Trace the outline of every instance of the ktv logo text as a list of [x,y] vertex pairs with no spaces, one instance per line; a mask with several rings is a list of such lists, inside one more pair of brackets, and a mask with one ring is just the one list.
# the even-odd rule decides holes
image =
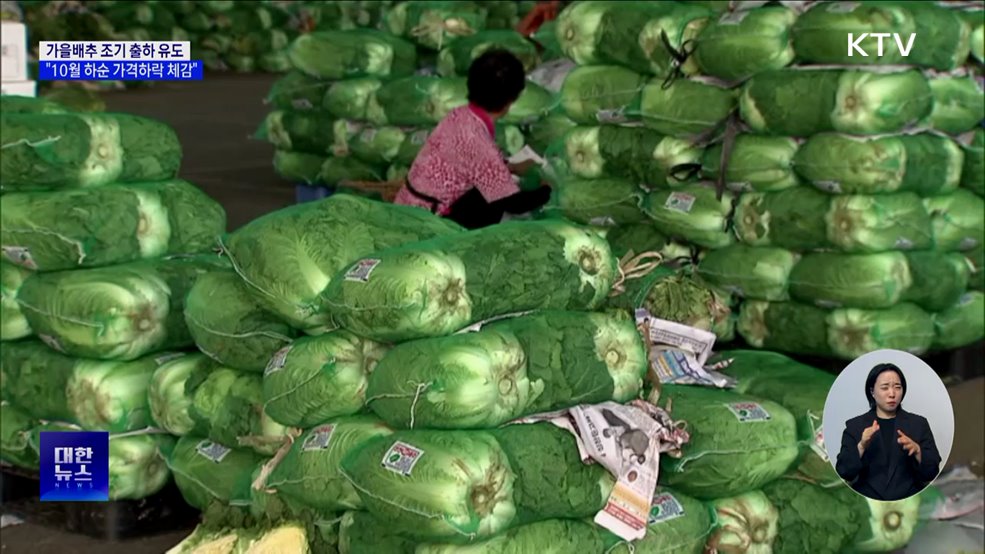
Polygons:
[[[880,57],[884,56],[887,49],[887,42],[890,47],[894,45],[902,57],[908,57],[914,45],[916,37],[916,33],[910,33],[904,45],[903,35],[899,33],[880,33],[847,33],[847,39],[848,47],[847,51],[849,58],[858,55],[868,58],[869,54],[863,47],[863,41],[866,41],[866,46],[871,50],[871,41],[876,40],[876,55]],[[892,38],[892,42],[886,40]]]

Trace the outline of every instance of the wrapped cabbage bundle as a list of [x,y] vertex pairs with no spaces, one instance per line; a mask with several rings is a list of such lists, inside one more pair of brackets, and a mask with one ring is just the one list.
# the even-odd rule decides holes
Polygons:
[[272,355],[294,339],[296,331],[261,306],[234,271],[214,271],[200,277],[192,287],[187,296],[184,317],[190,333],[198,349],[221,364],[234,369],[259,373],[263,371]]
[[557,213],[568,219],[577,223],[603,226],[612,226],[637,223],[647,220],[639,206],[645,194],[645,189],[629,181],[612,178],[591,179],[566,179],[553,185],[552,199],[543,209],[547,214]]
[[[793,161],[800,145],[797,140],[786,137],[770,137],[745,134],[736,136],[729,158],[725,162],[725,186],[735,192],[769,192],[783,190],[798,186],[801,180],[794,170]],[[721,171],[722,163],[722,145],[716,145],[705,150],[701,162],[703,175],[710,180],[718,179]]]
[[646,77],[619,66],[595,65],[579,67],[570,72],[564,81],[560,94],[561,105],[567,117],[579,124],[589,125],[622,123],[641,120],[640,108],[641,94],[647,82]]
[[180,438],[167,459],[167,466],[171,471],[182,496],[189,505],[200,510],[206,509],[211,503],[216,502],[231,506],[249,506],[251,499],[251,489],[256,468],[262,464],[265,459],[258,454],[248,449],[233,449],[204,438],[189,435]]
[[492,428],[525,415],[608,401],[627,402],[639,395],[648,366],[646,348],[632,320],[609,314],[547,311],[491,323],[474,332],[408,342],[392,348],[370,375],[366,394],[370,409],[394,427],[451,429]]
[[326,80],[337,80],[358,77],[398,77],[412,74],[416,70],[417,54],[412,44],[400,38],[375,29],[355,29],[344,31],[319,31],[303,34],[292,43],[288,51],[292,66],[311,76]]
[[368,77],[348,79],[332,83],[324,92],[320,105],[331,115],[339,119],[356,120],[369,120],[369,109],[375,97],[375,93],[383,86],[383,81],[377,78]]
[[25,279],[31,275],[30,271],[12,264],[0,261],[0,340],[7,341],[23,338],[32,334],[29,324],[16,300],[18,290]]
[[354,416],[331,420],[310,429],[294,441],[289,452],[272,470],[263,485],[291,501],[310,507],[320,514],[333,515],[340,510],[357,510],[362,508],[362,502],[353,486],[341,473],[340,463],[346,455],[357,450],[375,438],[389,435],[393,432],[380,421],[370,416]]
[[559,220],[509,222],[492,227],[377,252],[352,264],[333,279],[323,297],[336,322],[359,335],[381,341],[398,341],[447,335],[473,323],[508,314],[537,309],[590,310],[601,305],[616,280],[617,263],[604,239],[588,229]]
[[0,461],[20,468],[35,471],[39,466],[39,457],[30,445],[31,430],[39,423],[7,401],[0,401]]
[[934,242],[937,249],[945,251],[965,251],[973,249],[985,242],[985,199],[965,189],[959,189],[949,194],[924,199],[924,204],[931,217]]
[[701,149],[684,140],[666,136],[649,129],[606,125],[593,127],[583,126],[573,128],[564,135],[562,145],[547,154],[549,160],[562,175],[568,173],[580,179],[598,179],[608,177],[627,180],[633,183],[656,188],[674,187],[690,179],[701,158]]
[[[834,470],[824,447],[822,423],[824,406],[829,392],[834,383],[835,376],[819,369],[802,364],[778,353],[747,350],[718,352],[714,360],[732,362],[721,371],[737,379],[736,392],[770,400],[783,406],[796,418],[798,438],[802,454],[799,463],[794,469],[797,474],[823,486],[844,485]],[[796,387],[789,386],[793,382],[799,383]]]
[[0,168],[2,192],[92,187],[118,182],[124,183],[170,179],[176,175],[181,158],[181,148],[174,130],[160,122],[131,115],[95,113],[85,114],[4,114],[2,118],[4,155]]
[[31,270],[48,271],[105,266],[171,255],[207,252],[225,230],[226,217],[222,206],[197,188],[183,180],[129,185],[109,185],[92,190],[10,193],[3,196],[3,210],[0,216],[0,247],[10,260]]
[[66,384],[65,394],[69,409],[74,416],[69,420],[76,423],[88,430],[104,430],[112,432],[126,432],[145,428],[153,424],[148,397],[148,391],[155,371],[168,356],[149,356],[132,362],[103,361],[80,359],[74,360],[72,372]]
[[721,551],[736,549],[785,553],[808,552],[892,552],[904,547],[910,540],[919,523],[920,498],[916,496],[903,501],[879,502],[868,500],[854,493],[842,483],[826,489],[803,481],[782,479],[766,485],[761,490],[729,498],[721,498],[713,502],[720,524],[710,541]]
[[476,2],[464,1],[430,0],[413,0],[399,3],[387,12],[384,17],[383,27],[391,34],[412,40],[419,45],[430,49],[439,50],[460,38],[470,36],[485,28],[487,15],[486,10],[480,10]]
[[778,192],[764,193],[744,193],[739,199],[733,219],[735,234],[742,243],[757,246],[774,246],[796,251],[835,250],[847,253],[875,253],[896,250],[922,250],[934,248],[934,240],[931,217],[922,200],[914,193],[904,193],[869,195],[829,195],[809,187],[795,187]]
[[60,114],[67,113],[71,111],[61,103],[46,97],[36,97],[7,95],[0,95],[0,110],[5,114]]
[[981,197],[985,197],[985,129],[978,129],[961,144],[965,153],[964,164],[961,175],[961,185]]
[[[902,131],[920,122],[932,111],[933,95],[927,80],[920,72],[912,70],[897,72],[874,72],[861,70],[785,69],[768,71],[756,75],[744,85],[739,101],[742,119],[757,133],[803,137],[825,132],[836,132],[860,135],[874,135]],[[844,35],[835,33],[831,37],[837,35],[843,49]]]
[[735,94],[731,90],[701,81],[692,79],[676,79],[668,87],[663,79],[657,78],[648,82],[642,90],[639,109],[644,125],[661,133],[671,136],[688,138],[706,134],[720,127],[736,108]]
[[66,397],[66,386],[74,370],[76,360],[56,353],[40,341],[29,340],[6,343],[0,349],[0,399],[11,402],[31,417],[37,419],[68,421],[73,419],[74,415],[68,404]]
[[614,554],[700,554],[705,551],[705,545],[716,526],[716,519],[710,507],[703,502],[666,487],[658,485],[653,497],[646,534],[644,538],[630,543],[622,540],[610,533],[603,531],[603,537],[616,543],[605,551]]
[[733,195],[727,192],[722,196],[721,200],[717,199],[715,189],[703,184],[690,184],[673,191],[652,191],[643,202],[643,210],[654,222],[656,229],[670,237],[677,238],[708,248],[721,248],[734,242],[734,237],[728,230],[728,218],[732,211]]
[[540,154],[545,154],[551,146],[563,138],[568,131],[576,127],[576,123],[563,114],[547,115],[544,119],[533,123],[524,129],[527,143],[536,152]]
[[[574,437],[567,431],[548,423],[512,425],[493,431],[398,431],[389,436],[376,438],[342,459],[342,472],[355,488],[368,512],[378,519],[386,521],[391,531],[419,541],[459,543],[485,539],[517,526],[556,518],[575,519],[590,517],[604,507],[615,480],[602,466],[583,464]],[[562,482],[566,495],[546,494],[546,490],[555,489]],[[441,493],[422,495],[418,491],[422,488]]]
[[632,279],[625,283],[625,291],[609,299],[608,306],[632,312],[640,308],[645,308],[653,317],[712,332],[722,340],[728,340],[731,298],[721,290],[706,285],[691,275],[687,270],[677,271],[665,266],[656,269],[642,278]]
[[184,320],[183,311],[187,294],[197,278],[212,270],[226,267],[222,260],[203,256],[136,262],[117,266],[33,275],[22,284],[17,300],[32,329],[51,347],[68,355],[99,359],[133,360],[149,353],[191,346],[193,342]]
[[683,456],[679,458],[661,457],[660,482],[702,500],[751,492],[783,475],[799,456],[795,417],[778,403],[725,390],[694,386],[664,385],[661,395],[661,402],[672,401],[673,418],[687,421],[691,440],[683,448]]
[[464,79],[427,76],[413,76],[389,82],[378,89],[370,99],[367,108],[367,119],[375,125],[430,126],[438,124],[450,111],[467,103],[467,87]]
[[323,110],[289,110],[276,110],[268,113],[262,125],[256,134],[257,138],[268,141],[276,148],[280,150],[303,152],[325,155],[332,152],[335,139],[334,132],[335,118]]
[[634,256],[647,252],[661,252],[668,246],[668,238],[655,229],[651,222],[647,221],[639,223],[604,228],[605,237],[614,255],[621,260],[631,251]]
[[324,200],[288,207],[253,221],[239,229],[224,240],[224,249],[237,272],[263,306],[282,318],[293,327],[308,330],[333,327],[322,294],[337,272],[360,257],[387,248],[447,234],[459,234],[461,227],[416,208],[376,202],[350,195],[336,194]]
[[154,373],[149,392],[151,412],[157,425],[175,435],[193,434],[237,447],[251,448],[261,454],[272,455],[286,439],[286,429],[270,419],[263,409],[262,380],[259,375],[239,372],[219,365],[202,354],[188,354],[165,363]]
[[928,123],[931,128],[950,134],[955,135],[974,130],[985,117],[985,93],[979,80],[972,76],[937,76],[929,79],[929,84],[934,96],[934,107],[928,118]]
[[438,56],[438,63],[437,68],[438,74],[444,77],[467,76],[470,65],[477,58],[487,51],[497,49],[504,49],[510,52],[523,62],[525,70],[528,72],[534,69],[538,61],[538,53],[535,45],[519,33],[513,30],[485,30],[473,35],[459,38],[441,50]]
[[[589,552],[593,553],[606,551],[606,539],[601,528],[587,521],[555,519],[519,526],[494,537],[475,541],[466,547],[452,543],[429,542],[418,544],[393,533],[387,524],[365,512],[348,512],[343,516],[340,526],[340,551],[349,554],[372,554],[385,552],[389,554],[452,554],[465,548],[477,554],[536,552],[544,554],[561,554],[571,552]],[[642,554],[649,551],[637,550]]]
[[[641,73],[666,74],[672,67],[674,60],[663,41],[676,51],[681,51],[684,43],[693,39],[705,24],[710,12],[705,8],[693,5],[639,2],[617,3],[590,1],[573,4],[559,15],[555,32],[561,48],[566,55],[580,65],[607,64],[620,65]],[[693,63],[685,65],[686,73],[696,73]]]
[[784,6],[767,6],[760,8],[729,11],[706,25],[694,40],[693,64],[697,66],[702,74],[710,75],[729,82],[740,81],[764,71],[783,68],[792,63],[796,56],[791,39],[791,30],[797,18],[797,12]]
[[369,181],[378,182],[383,181],[384,167],[379,167],[369,164],[350,156],[341,157],[331,156],[326,158],[319,171],[319,181],[330,187],[337,187],[343,185],[347,181]]
[[265,100],[274,110],[316,110],[329,107],[327,105],[323,106],[323,101],[326,97],[327,90],[336,85],[329,81],[324,81],[307,75],[299,71],[291,71],[274,82]]
[[905,292],[912,286],[913,282],[906,255],[899,252],[887,252],[876,254],[861,254],[815,253],[806,255],[797,262],[790,274],[790,290],[792,299],[828,308],[849,307],[870,309],[890,307],[900,302]]
[[933,345],[935,350],[951,350],[973,344],[985,338],[985,295],[980,291],[968,291],[960,297],[954,305],[932,315],[936,331],[936,337]]
[[[968,57],[970,28],[962,21],[956,10],[945,9],[928,2],[860,2],[847,5],[820,2],[798,18],[793,28],[793,45],[798,57],[805,63],[835,65],[913,65],[947,71],[960,67]],[[897,33],[896,43],[884,44],[874,35],[890,30]],[[856,38],[868,33],[867,37],[851,42],[858,47],[845,50],[847,32],[852,32]]]
[[263,382],[264,411],[277,421],[285,425],[307,428],[335,417],[355,414],[361,411],[366,401],[368,377],[387,352],[387,346],[357,336],[347,331],[339,330],[318,336],[301,338],[276,353],[271,359],[264,373]]
[[303,184],[312,186],[323,184],[321,177],[321,170],[327,159],[327,155],[318,155],[280,150],[275,150],[273,164],[275,172],[282,178],[298,184]]
[[931,134],[908,135],[874,138],[855,137],[829,133],[809,137],[793,158],[794,169],[806,182],[832,194],[872,194],[902,192],[914,192],[922,197],[953,192],[960,184],[964,157],[960,146],[949,138]]
[[901,303],[887,309],[875,310],[844,308],[830,310],[794,302],[769,302],[750,300],[742,304],[736,330],[752,347],[798,354],[832,357],[851,360],[871,351],[883,349],[901,350],[917,355],[926,353],[935,339],[934,323],[930,315],[915,305],[908,303]]
[[769,247],[752,247],[740,244],[735,244],[707,252],[700,262],[697,271],[702,280],[714,286],[744,298],[781,301],[789,299],[788,285],[792,272],[800,258],[797,254],[784,249]]

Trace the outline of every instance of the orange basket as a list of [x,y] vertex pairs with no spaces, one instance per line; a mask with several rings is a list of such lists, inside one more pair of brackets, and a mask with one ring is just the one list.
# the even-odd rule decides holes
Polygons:
[[343,181],[338,184],[339,187],[351,189],[368,194],[379,195],[384,202],[393,203],[398,193],[405,183],[404,179],[380,182],[376,181]]

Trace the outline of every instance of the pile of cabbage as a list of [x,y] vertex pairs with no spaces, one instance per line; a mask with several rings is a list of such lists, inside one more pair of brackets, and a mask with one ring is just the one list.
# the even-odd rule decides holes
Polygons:
[[[3,209],[0,218],[0,294],[2,298],[0,337],[0,408],[3,431],[0,460],[27,470],[38,470],[40,431],[109,431],[109,493],[112,500],[137,499],[156,494],[172,480],[164,457],[175,447],[175,437],[154,418],[150,392],[156,371],[195,345],[184,320],[185,297],[201,276],[229,267],[222,259],[207,255],[225,229],[225,213],[221,206],[193,185],[176,177],[182,154],[175,132],[162,122],[125,114],[81,113],[49,100],[4,97],[0,127],[3,137]],[[202,425],[213,415],[203,410]]]
[[[528,129],[528,142],[548,160],[547,176],[556,191],[544,213],[600,228],[621,258],[656,252],[714,301],[694,299],[690,303],[709,307],[700,319],[724,341],[739,336],[756,348],[849,359],[878,348],[894,348],[916,353],[957,348],[985,338],[981,262],[985,232],[985,164],[983,154],[985,107],[981,69],[983,8],[922,3],[813,3],[803,6],[750,3],[654,3],[581,1],[566,7],[553,25],[554,40],[569,61],[536,70],[533,76],[557,94],[558,111]],[[671,297],[647,290],[647,281],[667,282],[664,275],[629,283],[619,307],[666,304]],[[846,55],[846,32],[899,32],[906,56],[892,43],[881,49],[872,35],[857,44],[867,55]],[[908,46],[910,32],[922,37]]]
[[[532,8],[532,3],[419,1],[414,0],[386,9],[378,25],[363,20],[353,28],[322,30],[297,37],[288,48],[289,71],[273,85],[266,100],[271,109],[255,136],[275,146],[274,167],[278,174],[291,183],[345,188],[348,181],[384,182],[403,178],[432,129],[452,110],[467,104],[466,75],[471,61],[490,49],[503,48],[516,54],[531,71],[540,60],[536,45],[513,30],[521,15]],[[515,154],[525,145],[525,127],[545,117],[553,108],[554,97],[532,81],[509,114],[498,122],[497,142],[506,153]]]

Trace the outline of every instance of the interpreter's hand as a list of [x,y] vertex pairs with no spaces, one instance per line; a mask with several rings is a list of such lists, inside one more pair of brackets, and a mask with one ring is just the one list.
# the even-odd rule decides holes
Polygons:
[[859,444],[860,454],[865,452],[863,451],[867,449],[874,435],[878,432],[880,428],[877,420],[874,420],[871,426],[863,430],[862,436]]
[[872,438],[880,429],[880,427],[877,420],[874,420],[872,425],[867,428],[863,430],[862,437],[862,442],[864,446],[868,446],[871,442]]
[[910,456],[915,456],[919,462],[921,459],[921,450],[919,444],[911,439],[900,430],[897,430],[898,436],[898,442],[908,454]]

